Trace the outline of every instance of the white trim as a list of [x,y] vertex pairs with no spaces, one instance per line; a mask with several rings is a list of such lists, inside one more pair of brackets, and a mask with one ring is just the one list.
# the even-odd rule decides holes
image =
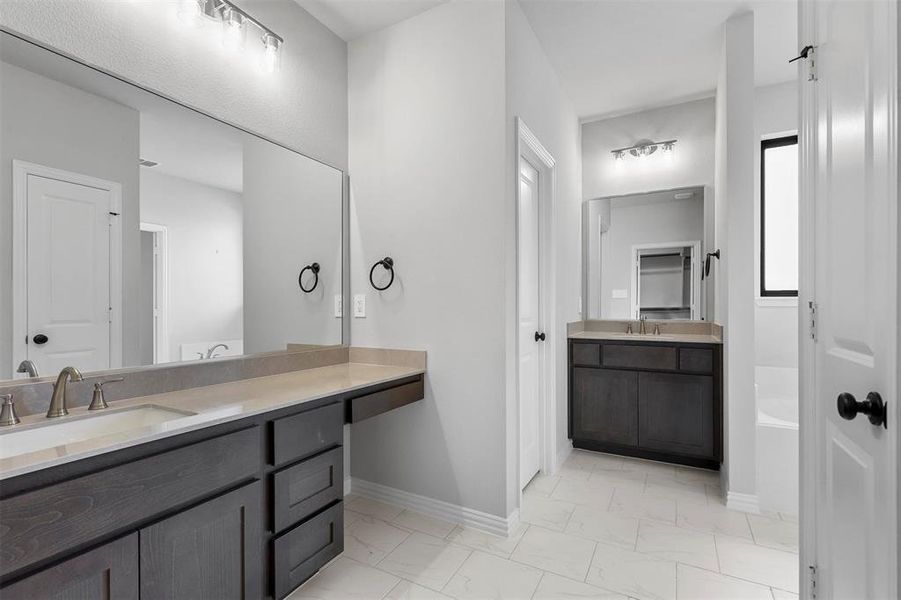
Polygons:
[[120,368],[123,363],[123,330],[122,319],[123,305],[122,294],[123,278],[122,255],[123,241],[122,214],[122,186],[118,183],[25,161],[14,159],[12,163],[13,179],[12,264],[12,302],[13,334],[11,359],[13,376],[18,362],[27,356],[27,281],[27,176],[32,175],[105,190],[110,193],[110,211],[120,215],[110,220],[110,305],[112,309],[110,328],[109,368]]
[[565,462],[568,457],[569,457],[573,450],[573,445],[571,440],[567,440],[565,445],[557,453],[556,459],[556,463],[553,469],[547,474],[554,475]]
[[489,533],[506,537],[515,532],[519,525],[519,511],[515,510],[506,518],[412,493],[352,477],[350,482],[345,481],[345,490],[351,489],[355,495],[388,503],[415,511],[422,514]]
[[170,362],[168,326],[169,304],[168,236],[168,228],[164,225],[145,222],[140,222],[140,231],[153,233],[155,249],[158,256],[158,268],[155,272],[155,282],[157,293],[158,313],[154,322],[154,337],[153,364],[159,364]]
[[352,493],[353,489],[353,481],[351,475],[345,475],[343,483],[343,494],[346,496]]
[[701,298],[701,263],[700,258],[702,243],[699,239],[693,241],[659,242],[636,244],[632,245],[631,256],[631,268],[630,311],[634,319],[640,320],[638,290],[638,251],[659,248],[671,248],[692,246],[692,303],[690,313],[690,320],[699,320],[703,316]]
[[516,308],[514,314],[516,342],[514,346],[517,357],[514,368],[514,382],[516,393],[516,484],[520,506],[521,502],[520,472],[521,466],[519,382],[518,247],[519,212],[519,161],[524,158],[530,161],[539,171],[539,202],[540,230],[539,234],[540,274],[540,325],[547,335],[547,339],[540,349],[541,392],[539,426],[539,460],[540,472],[547,474],[555,473],[557,456],[556,389],[557,340],[556,303],[556,259],[555,226],[556,196],[556,162],[552,155],[541,143],[521,117],[516,117],[514,205],[516,248],[515,270]]
[[731,491],[726,494],[726,508],[749,513],[759,514],[760,510],[758,496],[755,494],[747,494],[732,492]]
[[756,305],[760,307],[797,307],[799,303],[798,301],[798,297],[778,297],[774,296],[760,297],[759,296],[755,298]]

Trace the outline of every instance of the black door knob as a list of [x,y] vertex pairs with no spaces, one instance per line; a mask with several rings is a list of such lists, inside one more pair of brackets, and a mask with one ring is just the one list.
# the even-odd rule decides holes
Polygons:
[[42,334],[38,334],[32,337],[32,339],[34,343],[38,345],[42,345],[46,343],[49,339],[46,335]]
[[534,335],[534,338],[536,342],[541,341],[545,341],[546,339],[546,334],[542,332],[540,333],[536,331]]
[[841,417],[847,420],[852,420],[859,414],[865,414],[873,425],[887,427],[887,406],[880,396],[877,392],[869,392],[865,401],[859,402],[851,393],[843,392],[838,395],[837,400],[837,408]]

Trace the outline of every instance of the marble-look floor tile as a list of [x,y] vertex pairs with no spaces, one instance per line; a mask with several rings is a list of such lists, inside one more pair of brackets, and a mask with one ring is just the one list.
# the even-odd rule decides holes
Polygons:
[[525,493],[535,493],[549,496],[553,491],[557,484],[562,479],[558,476],[550,476],[538,474],[531,480],[524,490]]
[[413,583],[408,581],[402,580],[389,593],[384,600],[453,600],[449,596]]
[[401,514],[396,517],[392,522],[396,525],[409,530],[417,531],[442,538],[446,537],[454,528],[456,524],[408,510],[404,510]]
[[563,531],[575,507],[574,503],[551,499],[541,495],[527,493],[522,495],[522,505],[520,511],[521,520],[528,523],[557,531]]
[[442,591],[460,600],[480,600],[484,598],[518,600],[531,597],[535,590],[542,575],[540,570],[489,554],[473,551]]
[[382,598],[399,583],[399,578],[382,571],[361,564],[348,558],[340,557],[288,596],[287,600],[370,600]]
[[344,528],[346,529],[354,523],[366,515],[349,510],[345,509],[344,512]]
[[797,594],[774,588],[771,589],[773,600],[799,600],[799,595]]
[[648,475],[643,471],[628,471],[624,470],[616,471],[601,471],[595,470],[589,479],[591,483],[613,487],[617,489],[625,488],[639,492],[643,492]]
[[590,479],[586,481],[580,480],[566,479],[560,481],[551,495],[551,499],[567,502],[579,505],[587,505],[599,510],[607,510],[614,491],[613,487]]
[[621,549],[603,544],[598,544],[586,581],[590,584],[642,600],[674,600],[676,596],[676,562],[658,559],[641,553]]
[[345,498],[345,509],[358,513],[375,517],[387,521],[391,521],[403,511],[403,508],[390,504],[364,497],[352,495]]
[[721,479],[719,471],[710,471],[712,470],[683,466],[676,466],[676,479],[680,481],[705,484],[719,487]]
[[622,515],[641,519],[654,520],[671,524],[675,524],[676,518],[676,501],[670,498],[664,498],[646,495],[633,490],[616,488],[608,511]]
[[733,578],[710,571],[689,566],[680,563],[677,567],[677,594],[679,599],[704,600],[771,600],[771,593],[768,587]]
[[630,550],[634,549],[639,527],[639,519],[599,510],[593,507],[580,505],[576,507],[565,530],[568,533],[593,540],[623,547]]
[[783,521],[791,522],[795,523],[799,523],[799,515],[795,513],[779,512],[779,515]]
[[765,547],[735,538],[717,535],[716,541],[721,573],[754,582],[792,592],[798,594],[799,580],[799,558],[797,554]]
[[627,596],[584,583],[565,578],[551,573],[544,573],[540,583],[531,600],[628,600]]
[[527,531],[511,556],[512,560],[563,576],[578,580],[583,580],[590,564],[595,546],[594,542],[583,538],[538,527],[532,526]]
[[458,526],[446,537],[448,541],[466,546],[473,549],[497,555],[506,558],[510,556],[528,528],[528,524],[522,522],[514,533],[506,537],[496,535],[464,526]]
[[363,516],[344,530],[345,547],[344,555],[365,564],[375,565],[392,551],[410,535],[410,531],[401,529],[378,519],[368,516]]
[[440,591],[471,553],[470,549],[418,532],[414,532],[378,564],[378,568],[413,582]]
[[753,540],[747,518],[746,513],[728,509],[723,506],[713,505],[702,505],[692,502],[677,502],[677,526],[713,534],[723,534]]
[[673,478],[676,476],[676,466],[671,464],[654,461],[635,458],[631,458],[625,457],[622,468],[626,471],[639,471],[647,474]]
[[797,553],[799,549],[799,527],[798,523],[757,515],[749,514],[748,518],[755,543],[761,545]]
[[564,464],[574,467],[590,470],[602,469],[607,470],[611,469],[618,470],[622,470],[623,458],[620,456],[575,449],[569,456]]
[[688,501],[697,503],[703,505],[707,505],[707,492],[706,485],[702,483],[678,481],[677,479],[649,474],[646,483],[644,493],[650,496],[668,498],[679,501]]
[[714,571],[719,571],[716,546],[713,535],[689,530],[665,524],[648,521],[643,521],[639,527],[636,550],[653,557],[674,561]]

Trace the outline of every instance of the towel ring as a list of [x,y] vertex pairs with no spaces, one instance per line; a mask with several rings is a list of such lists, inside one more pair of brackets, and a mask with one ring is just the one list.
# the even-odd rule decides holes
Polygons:
[[[300,272],[298,279],[298,284],[301,290],[306,293],[310,293],[314,291],[318,285],[319,279],[320,265],[315,262],[304,267]],[[310,288],[304,287],[302,280],[303,274],[308,270],[312,271],[315,277],[313,284]]]
[[[387,290],[393,283],[395,277],[394,268],[394,260],[390,257],[385,257],[385,258],[375,263],[370,270],[369,279],[373,288],[379,291]],[[390,272],[390,278],[387,284],[383,287],[379,287],[373,280],[373,275],[376,267],[381,266],[385,269]]]

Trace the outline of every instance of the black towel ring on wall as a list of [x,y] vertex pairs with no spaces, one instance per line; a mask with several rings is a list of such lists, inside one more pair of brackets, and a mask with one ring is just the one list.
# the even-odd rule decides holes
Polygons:
[[[320,265],[315,262],[304,267],[300,272],[298,279],[298,284],[301,290],[306,293],[310,293],[314,291],[318,285],[319,279]],[[313,274],[315,278],[312,286],[308,288],[304,287],[302,280],[304,273],[309,269]]]
[[[385,258],[376,262],[371,268],[369,276],[370,282],[374,289],[381,291],[387,290],[393,283],[395,277],[394,268],[394,260],[390,257],[385,257]],[[377,266],[381,266],[386,270],[390,272],[390,278],[387,284],[383,287],[379,287],[373,280],[373,274]]]

